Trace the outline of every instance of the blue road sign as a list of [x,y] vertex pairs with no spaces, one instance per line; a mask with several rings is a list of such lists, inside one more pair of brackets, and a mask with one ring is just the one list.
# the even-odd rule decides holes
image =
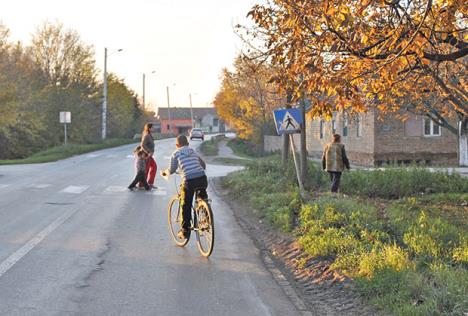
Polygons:
[[301,128],[302,120],[301,110],[297,108],[291,108],[289,109],[274,110],[274,117],[277,130],[278,134],[280,135],[284,134],[299,133],[301,132]]

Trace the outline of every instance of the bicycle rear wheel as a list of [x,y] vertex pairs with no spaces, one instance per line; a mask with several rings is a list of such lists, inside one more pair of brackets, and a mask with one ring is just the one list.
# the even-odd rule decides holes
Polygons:
[[197,241],[197,245],[200,252],[204,257],[210,256],[213,250],[214,244],[214,223],[212,210],[210,204],[204,200],[199,200],[196,210],[197,216],[197,226],[195,230],[196,234]]
[[183,239],[179,238],[177,235],[179,231],[182,227],[182,211],[180,207],[180,201],[179,196],[175,195],[170,201],[168,207],[168,228],[171,236],[173,240],[177,246],[181,247],[185,246],[188,242],[190,237]]

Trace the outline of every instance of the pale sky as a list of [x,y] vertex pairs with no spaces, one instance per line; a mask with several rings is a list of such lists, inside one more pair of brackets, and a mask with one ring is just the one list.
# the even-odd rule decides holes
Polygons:
[[[146,72],[146,104],[167,107],[166,86],[170,86],[170,106],[189,106],[189,93],[192,93],[193,106],[210,106],[219,87],[222,67],[230,67],[243,45],[233,30],[234,25],[248,21],[245,17],[250,8],[260,0],[127,0],[86,0],[76,1],[54,0],[0,0],[0,22],[10,29],[10,40],[18,40],[26,44],[30,44],[31,36],[39,25],[46,21],[63,23],[65,28],[76,30],[85,44],[94,46],[96,54],[96,65],[102,71],[104,62],[104,47],[108,47],[108,58],[107,69],[125,80],[126,84],[141,97],[142,91],[142,75]],[[122,47],[123,52],[115,52]]]

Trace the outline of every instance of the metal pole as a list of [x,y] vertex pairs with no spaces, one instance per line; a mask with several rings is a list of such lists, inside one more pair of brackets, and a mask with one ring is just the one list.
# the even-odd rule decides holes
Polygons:
[[104,66],[103,91],[103,95],[102,114],[102,140],[106,140],[106,134],[107,114],[107,48],[105,48],[104,57]]
[[67,125],[68,124],[64,123],[64,143],[66,147],[67,144]]
[[172,134],[172,123],[171,118],[170,105],[169,90],[169,86],[167,86],[167,105],[168,111],[169,127],[169,133]]
[[143,72],[143,86],[142,101],[143,110],[145,110],[145,75]]
[[192,104],[192,97],[190,92],[189,96],[190,104],[191,121],[191,126],[193,130],[194,127],[193,111]]
[[305,192],[301,178],[300,173],[300,168],[297,161],[296,157],[294,139],[292,134],[289,134],[289,138],[291,143],[291,149],[295,166],[298,183],[301,197],[304,198],[305,198]]

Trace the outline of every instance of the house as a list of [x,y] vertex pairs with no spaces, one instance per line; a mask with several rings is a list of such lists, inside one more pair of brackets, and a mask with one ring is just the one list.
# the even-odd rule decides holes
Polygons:
[[436,165],[454,165],[458,163],[457,155],[458,145],[457,136],[446,129],[439,126],[425,116],[410,114],[406,121],[399,120],[393,114],[386,114],[383,121],[375,110],[351,117],[344,113],[336,113],[331,121],[318,120],[307,121],[306,125],[307,131],[307,149],[310,156],[320,158],[324,147],[331,139],[333,132],[342,135],[342,141],[345,145],[348,157],[352,163],[367,166],[378,166],[391,163],[420,163]]
[[[161,134],[168,134],[171,129],[169,125],[172,125],[172,134],[176,135],[186,133],[192,128],[192,114],[193,116],[193,127],[200,128],[206,132],[225,132],[225,125],[219,118],[215,108],[213,107],[171,107],[169,111],[166,107],[160,108],[158,110],[157,117],[161,124]],[[170,122],[169,119],[169,113],[170,115]]]

